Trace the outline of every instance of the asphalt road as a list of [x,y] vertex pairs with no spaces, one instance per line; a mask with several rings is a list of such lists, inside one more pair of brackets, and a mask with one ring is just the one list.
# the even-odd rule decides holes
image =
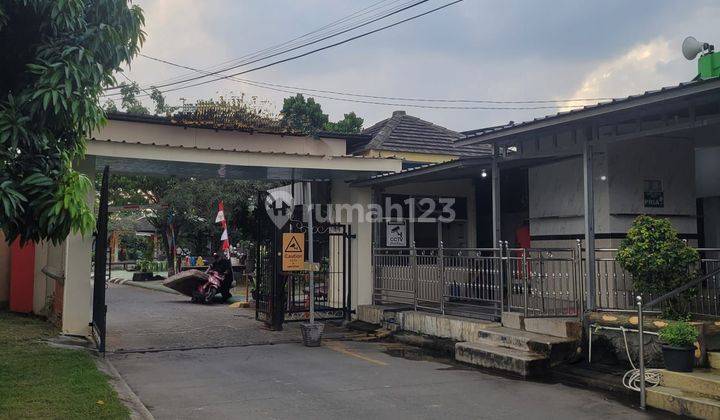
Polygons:
[[[108,358],[156,418],[303,419],[429,419],[448,418],[471,419],[570,419],[651,418],[653,413],[644,413],[595,392],[561,385],[518,380],[497,376],[435,360],[414,360],[391,356],[387,350],[397,350],[399,345],[393,344],[325,340],[322,348],[307,348],[298,343],[299,334],[295,327],[281,333],[261,329],[258,323],[248,317],[250,311],[239,311],[223,305],[208,307],[183,303],[183,299],[167,294],[124,286],[115,286],[108,290],[110,342],[127,350],[109,354]],[[219,330],[206,335],[200,333],[213,329]],[[199,337],[186,339],[187,334]],[[180,347],[186,350],[167,350]]]

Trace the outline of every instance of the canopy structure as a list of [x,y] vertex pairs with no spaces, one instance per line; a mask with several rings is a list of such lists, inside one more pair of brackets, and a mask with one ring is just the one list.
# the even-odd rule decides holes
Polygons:
[[[323,133],[313,136],[239,129],[217,128],[210,126],[187,126],[163,117],[134,116],[125,114],[110,114],[108,123],[92,135],[87,147],[86,159],[78,164],[78,169],[92,177],[108,165],[112,174],[229,179],[319,181],[331,182],[336,200],[352,200],[358,193],[351,190],[349,182],[383,173],[400,172],[402,161],[395,159],[354,156],[347,153],[347,142],[354,136],[335,133]],[[92,283],[89,277],[91,262],[92,238],[72,234],[56,252],[63,253],[65,282],[63,290],[63,331],[70,334],[89,335],[88,323],[92,300]],[[354,227],[360,236],[369,235],[370,227]],[[355,258],[369,252],[369,246],[355,254]],[[94,192],[87,197],[89,202],[95,202]]]

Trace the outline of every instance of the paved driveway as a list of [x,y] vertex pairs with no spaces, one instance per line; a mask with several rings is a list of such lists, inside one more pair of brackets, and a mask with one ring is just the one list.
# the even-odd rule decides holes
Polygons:
[[395,348],[396,344],[325,340],[322,348],[305,348],[299,342],[299,333],[295,326],[281,333],[261,329],[248,310],[234,310],[224,305],[208,307],[190,304],[175,295],[117,285],[108,291],[110,340],[111,347],[127,351],[107,354],[109,359],[156,418],[301,419],[429,419],[448,418],[471,419],[636,419],[651,418],[653,413],[643,413],[595,392],[565,386],[509,379],[433,360],[409,360],[387,354],[388,346]]

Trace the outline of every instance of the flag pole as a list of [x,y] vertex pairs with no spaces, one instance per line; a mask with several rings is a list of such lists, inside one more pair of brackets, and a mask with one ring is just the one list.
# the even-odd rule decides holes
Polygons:
[[311,189],[311,182],[306,182],[306,195],[305,200],[307,205],[308,225],[308,259],[311,266],[309,272],[310,303],[310,324],[314,324],[315,318],[315,308],[314,301],[315,297],[314,276],[314,270],[312,266],[314,262],[313,242],[314,238],[313,227],[312,202]]

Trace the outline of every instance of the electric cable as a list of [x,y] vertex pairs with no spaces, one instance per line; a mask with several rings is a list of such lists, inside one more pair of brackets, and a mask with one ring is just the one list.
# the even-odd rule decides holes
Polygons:
[[[288,49],[265,56],[253,59],[249,61],[222,69],[213,71],[200,76],[186,78],[186,80],[154,85],[159,88],[172,86],[178,84],[190,82],[202,79],[262,61],[293,51],[309,46],[351,31],[386,18],[414,7],[427,2],[428,0],[419,0],[409,4],[399,9],[392,11],[372,20],[362,23],[341,31],[321,38],[317,40],[310,41]],[[251,70],[252,71],[299,58],[332,47],[343,44],[350,41],[380,31],[375,30],[347,40],[303,54],[279,61]],[[439,10],[443,8],[464,0],[458,0],[447,5],[431,10],[430,12]],[[379,29],[387,29],[405,21],[399,22]],[[427,12],[410,19],[410,20],[429,13]],[[118,88],[116,87],[108,88],[109,91]],[[221,80],[221,78],[212,80],[212,81]]]

